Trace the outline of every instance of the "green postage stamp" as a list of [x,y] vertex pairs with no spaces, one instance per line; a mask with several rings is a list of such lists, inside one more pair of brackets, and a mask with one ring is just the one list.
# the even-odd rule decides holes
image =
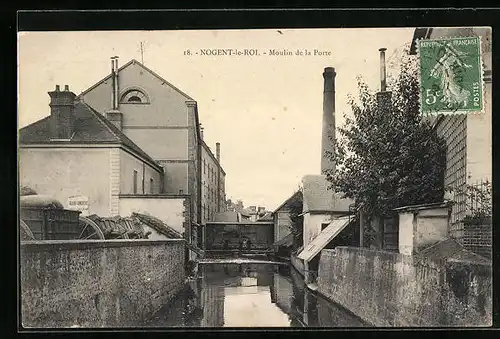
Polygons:
[[481,42],[479,37],[462,37],[433,40],[418,40],[418,53],[420,60],[420,86],[421,114],[441,114],[479,112],[483,112],[483,84],[482,73]]

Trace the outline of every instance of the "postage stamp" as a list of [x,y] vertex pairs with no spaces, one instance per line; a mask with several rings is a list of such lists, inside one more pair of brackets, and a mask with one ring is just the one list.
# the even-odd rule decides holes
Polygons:
[[418,41],[418,54],[420,62],[420,82],[421,114],[442,114],[476,112],[483,112],[483,87],[480,38],[476,37],[465,37]]

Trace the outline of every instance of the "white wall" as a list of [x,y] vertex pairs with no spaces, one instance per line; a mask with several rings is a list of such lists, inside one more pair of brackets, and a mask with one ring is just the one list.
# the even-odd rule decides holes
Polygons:
[[403,254],[410,255],[412,254],[414,245],[413,244],[414,224],[413,226],[414,218],[414,213],[400,213],[399,216],[399,252]]
[[148,237],[149,240],[165,240],[169,238],[162,234],[161,234],[154,229],[148,226],[143,224],[144,230],[146,232],[151,232]]
[[322,223],[330,222],[335,216],[324,214],[314,214],[306,213],[303,218],[304,232],[303,231],[304,248],[306,248],[310,242],[318,236],[321,231],[321,227]]

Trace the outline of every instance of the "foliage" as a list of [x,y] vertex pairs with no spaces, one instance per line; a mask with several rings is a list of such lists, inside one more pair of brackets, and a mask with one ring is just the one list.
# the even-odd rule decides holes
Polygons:
[[[358,101],[350,95],[349,100],[353,115],[349,116],[345,115],[345,125],[338,129],[341,138],[333,140],[335,152],[326,154],[337,164],[335,172],[331,171],[325,173],[332,189],[343,193],[345,197],[354,199],[358,207],[362,207],[368,218],[375,216],[388,216],[394,208],[406,205],[441,201],[443,197],[442,183],[445,166],[444,143],[436,134],[428,120],[423,118],[419,111],[419,90],[415,60],[405,52],[401,62],[400,72],[389,85],[393,92],[373,93],[361,77],[357,78],[359,94]],[[370,234],[369,228],[366,235]]]
[[459,188],[447,187],[446,191],[452,193],[453,198],[451,200],[455,205],[457,202],[457,197],[461,195],[465,197],[465,201],[467,214],[464,220],[464,222],[474,223],[483,221],[485,219],[491,218],[492,212],[492,189],[490,181],[486,181],[476,184],[465,184],[464,186]]
[[290,230],[293,235],[294,239],[292,246],[292,250],[295,251],[301,247],[303,243],[303,218],[302,214],[303,210],[303,196],[302,191],[299,190],[287,204],[289,209],[291,223]]

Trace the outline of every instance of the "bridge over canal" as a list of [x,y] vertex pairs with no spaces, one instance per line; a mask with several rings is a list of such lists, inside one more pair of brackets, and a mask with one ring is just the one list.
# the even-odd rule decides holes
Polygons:
[[218,221],[216,222],[209,222],[202,227],[202,236],[199,242],[199,247],[203,249],[205,253],[205,257],[212,258],[232,256],[261,255],[273,254],[274,226],[273,222],[263,222],[241,221],[237,222],[231,221]]

